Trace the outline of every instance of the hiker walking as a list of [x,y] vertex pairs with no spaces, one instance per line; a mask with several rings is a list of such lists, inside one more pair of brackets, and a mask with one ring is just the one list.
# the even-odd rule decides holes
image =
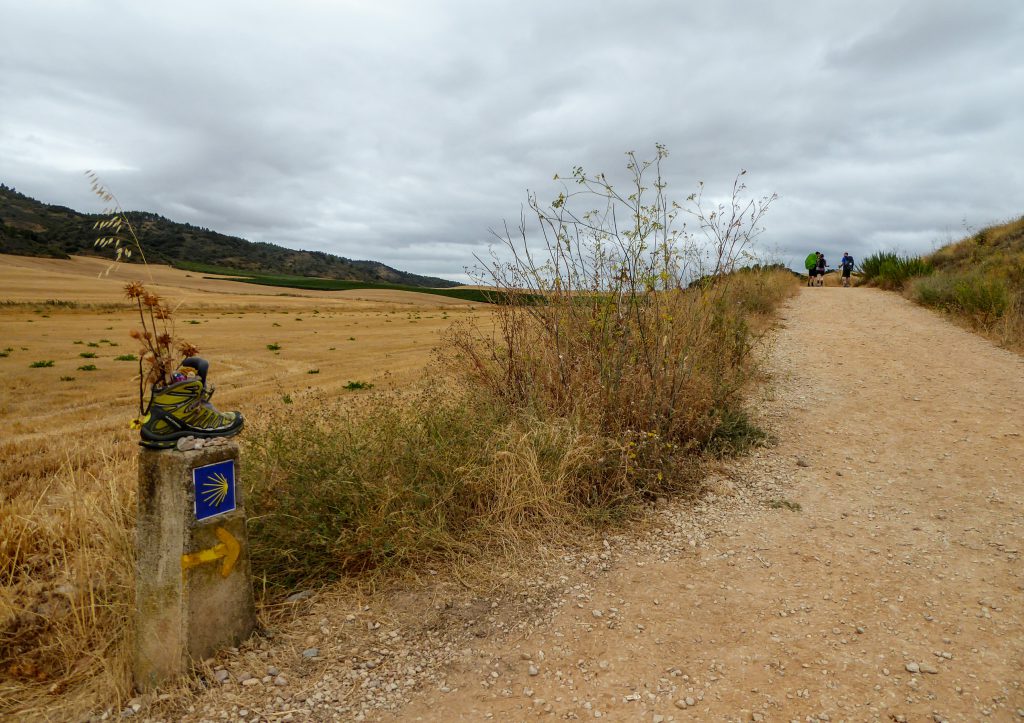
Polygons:
[[821,256],[821,252],[815,251],[807,256],[805,260],[805,267],[808,273],[808,277],[807,286],[809,287],[813,285],[815,277],[817,276],[818,261]]
[[847,288],[850,284],[850,277],[855,264],[853,257],[846,252],[845,251],[840,264],[842,275],[842,286]]
[[816,266],[817,268],[818,286],[823,286],[825,273],[827,268],[827,263],[824,255],[819,252]]

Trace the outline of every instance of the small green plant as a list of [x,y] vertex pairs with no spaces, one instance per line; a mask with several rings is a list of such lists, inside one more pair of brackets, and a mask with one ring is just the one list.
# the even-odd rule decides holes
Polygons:
[[97,358],[97,354],[93,352],[83,352],[78,355],[82,358],[86,358],[88,359],[93,358]]
[[96,365],[92,364],[87,364],[79,367],[78,368],[79,371],[93,371],[97,370]]
[[59,381],[66,382],[75,381],[75,377],[73,376],[61,376]]
[[201,323],[200,321],[196,320],[188,320],[186,323],[193,325],[197,325]]
[[73,344],[78,345],[83,345],[84,343],[84,341],[80,340],[75,340],[73,343]]
[[347,390],[361,390],[373,388],[374,384],[361,381],[349,381],[343,388]]
[[100,346],[99,343],[95,342],[89,342],[87,345],[88,347],[97,348]]
[[320,370],[318,368],[314,368],[307,371],[307,374],[319,374]]
[[355,341],[356,339],[356,338],[351,336],[347,339],[350,341]]
[[798,502],[794,502],[783,498],[777,498],[768,502],[768,506],[773,509],[787,509],[791,511],[801,511],[802,507]]
[[287,405],[293,403],[293,400],[289,393],[285,393],[282,397],[282,402]]
[[124,354],[115,357],[115,361],[138,361],[138,357],[133,354]]
[[267,343],[266,348],[271,351],[278,351],[282,348],[280,344],[275,342],[275,343],[268,344]]
[[34,361],[28,366],[31,368],[45,368],[54,366],[54,360],[41,360],[39,361]]
[[767,433],[755,424],[744,410],[727,408],[722,412],[712,436],[707,446],[708,451],[720,457],[730,456],[745,452],[752,448],[766,445],[770,441]]
[[5,350],[0,351],[0,358],[8,357],[10,353],[10,351],[5,349]]

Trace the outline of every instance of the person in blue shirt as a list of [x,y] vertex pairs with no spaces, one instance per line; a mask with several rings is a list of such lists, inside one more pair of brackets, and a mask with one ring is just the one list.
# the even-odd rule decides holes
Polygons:
[[848,254],[849,253],[845,251],[840,264],[842,275],[842,286],[847,288],[850,284],[850,277],[855,264],[853,257]]

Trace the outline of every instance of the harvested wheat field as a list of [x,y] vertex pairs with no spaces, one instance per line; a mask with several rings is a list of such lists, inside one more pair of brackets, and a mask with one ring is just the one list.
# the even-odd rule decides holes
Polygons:
[[[454,320],[473,313],[474,305],[457,299],[398,291],[372,290],[327,292],[291,290],[268,293],[266,287],[210,278],[162,266],[151,267],[154,284],[138,266],[121,265],[104,274],[111,264],[100,259],[79,257],[68,261],[5,256],[0,257],[0,319],[7,356],[0,360],[4,367],[4,396],[0,404],[9,443],[53,435],[60,437],[77,429],[82,436],[116,429],[131,416],[137,393],[130,380],[137,365],[116,358],[137,351],[128,331],[139,326],[137,314],[126,302],[123,291],[127,281],[139,278],[176,308],[179,335],[197,345],[213,365],[213,377],[223,390],[218,398],[222,406],[315,388],[332,391],[354,380],[378,384],[389,378],[402,382],[424,366],[438,333]],[[52,361],[52,366],[32,368],[32,363]]]
[[[128,332],[139,326],[137,313],[125,302],[123,290],[127,280],[150,277],[138,266],[124,264],[103,275],[110,263],[90,257],[67,261],[7,256],[0,257],[0,414],[0,649],[0,715],[10,710],[15,690],[23,698],[27,686],[43,697],[22,702],[22,715],[62,719],[85,701],[124,698],[124,660],[108,654],[119,648],[130,613],[135,482],[135,434],[127,428],[138,407],[137,362],[117,358],[139,353]],[[472,303],[441,296],[392,291],[289,292],[211,278],[153,265],[151,289],[175,306],[179,335],[196,345],[211,362],[211,380],[220,388],[214,400],[221,409],[242,409],[251,419],[266,407],[300,406],[316,394],[356,400],[365,391],[345,389],[352,382],[383,388],[399,387],[417,378],[444,328],[476,313]],[[87,692],[74,688],[89,679]]]

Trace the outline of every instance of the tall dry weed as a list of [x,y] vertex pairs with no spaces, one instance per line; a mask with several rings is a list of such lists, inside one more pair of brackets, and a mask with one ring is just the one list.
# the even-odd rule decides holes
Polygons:
[[[590,174],[577,167],[554,201],[543,206],[535,194],[528,197],[535,224],[523,219],[515,235],[506,228],[492,260],[477,271],[481,280],[508,302],[497,308],[497,335],[466,328],[449,338],[455,354],[450,367],[464,370],[466,383],[481,387],[517,408],[532,408],[542,415],[583,418],[600,433],[620,440],[636,434],[653,435],[668,449],[696,450],[707,444],[716,431],[718,415],[736,406],[749,374],[753,341],[737,273],[749,252],[774,196],[748,200],[739,176],[727,200],[708,206],[701,187],[682,204],[669,200],[660,167],[668,152],[659,145],[654,159],[643,161],[628,153],[629,181],[621,194],[603,174]],[[680,215],[695,227],[690,232]]]

